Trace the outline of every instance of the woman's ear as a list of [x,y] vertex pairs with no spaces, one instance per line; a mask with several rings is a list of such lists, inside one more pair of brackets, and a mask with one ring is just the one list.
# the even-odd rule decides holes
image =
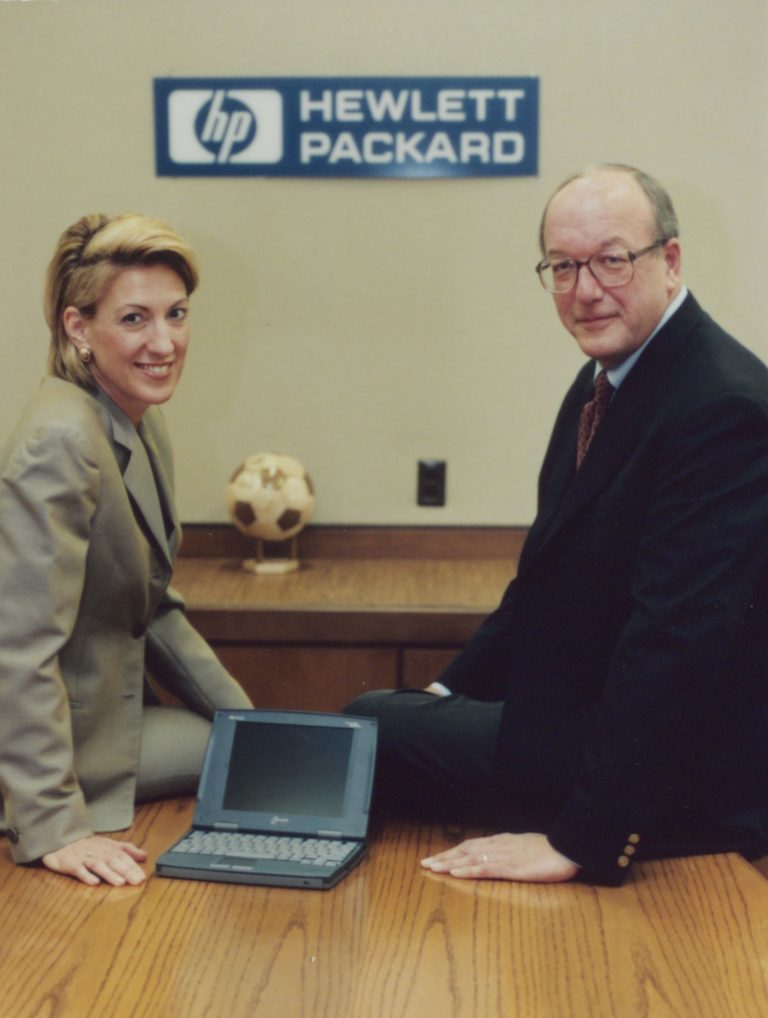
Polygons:
[[72,306],[68,306],[64,311],[62,317],[62,322],[66,333],[69,339],[79,350],[88,345],[86,332],[88,320],[83,316],[80,310]]

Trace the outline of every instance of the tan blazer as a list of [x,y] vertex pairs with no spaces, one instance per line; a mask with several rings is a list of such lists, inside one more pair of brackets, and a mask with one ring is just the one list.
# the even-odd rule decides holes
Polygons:
[[122,412],[103,394],[93,395],[71,383],[51,378],[45,380],[0,454],[0,791],[12,853],[17,862],[29,861],[92,832],[125,829],[132,821],[146,686],[145,671],[197,712],[209,718],[216,708],[249,707],[248,698],[185,618],[182,600],[168,587],[181,534],[173,503],[171,449],[159,409],[149,408],[137,432]]

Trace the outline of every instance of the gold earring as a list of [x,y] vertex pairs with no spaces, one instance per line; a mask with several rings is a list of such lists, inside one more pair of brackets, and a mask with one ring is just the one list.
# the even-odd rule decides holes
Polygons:
[[92,361],[93,357],[92,349],[86,346],[82,346],[79,350],[80,359],[82,363],[87,365]]

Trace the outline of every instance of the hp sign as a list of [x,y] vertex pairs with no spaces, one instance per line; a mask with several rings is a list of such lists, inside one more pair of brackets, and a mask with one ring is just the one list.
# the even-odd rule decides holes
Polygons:
[[168,144],[170,160],[180,166],[198,165],[243,166],[255,164],[273,164],[281,160],[283,153],[283,122],[282,97],[277,91],[266,89],[212,89],[178,88],[168,96]]
[[161,176],[392,177],[419,179],[441,177],[534,175],[538,172],[538,79],[529,77],[404,78],[216,78],[155,78],[154,89],[157,173]]

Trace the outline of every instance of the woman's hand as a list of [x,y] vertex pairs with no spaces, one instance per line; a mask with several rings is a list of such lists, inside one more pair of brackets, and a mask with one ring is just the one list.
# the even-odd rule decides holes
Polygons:
[[42,861],[45,867],[55,872],[74,877],[84,883],[94,885],[104,882],[115,886],[138,885],[145,881],[147,875],[137,863],[146,861],[148,854],[133,844],[97,835],[93,835],[71,843],[42,857]]
[[501,834],[482,838],[470,839],[451,849],[421,861],[421,865],[435,873],[446,873],[455,877],[467,879],[501,879],[531,882],[555,882],[571,880],[578,872],[580,868],[554,849],[544,834],[527,833],[523,834]]

